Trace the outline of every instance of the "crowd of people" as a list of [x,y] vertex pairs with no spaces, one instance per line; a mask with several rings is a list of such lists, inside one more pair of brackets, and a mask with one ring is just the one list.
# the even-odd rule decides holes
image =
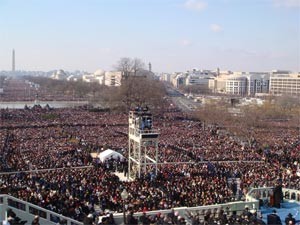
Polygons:
[[[82,221],[87,220],[87,215],[96,215],[96,209],[104,214],[107,209],[113,212],[123,212],[121,193],[124,188],[130,194],[125,203],[128,209],[135,212],[169,209],[182,206],[197,206],[219,204],[233,201],[243,198],[251,187],[272,187],[280,180],[283,186],[300,190],[300,145],[298,131],[294,130],[287,130],[279,136],[270,132],[266,136],[263,143],[258,140],[255,145],[247,146],[228,134],[223,134],[211,128],[204,129],[201,122],[187,118],[185,114],[171,107],[166,111],[154,118],[154,127],[160,132],[159,143],[159,164],[157,176],[153,177],[150,171],[134,181],[122,181],[111,172],[117,170],[126,172],[127,161],[111,160],[111,165],[107,162],[103,163],[91,157],[92,152],[99,152],[108,148],[114,149],[122,153],[126,158],[128,154],[128,113],[92,112],[83,108],[71,109],[54,109],[37,107],[19,110],[7,109],[0,109],[0,191],[77,220]],[[148,219],[139,223],[146,224],[150,223],[163,224],[183,224],[187,221],[181,218],[174,222],[168,216]],[[193,224],[208,224],[204,219],[211,218],[218,224],[224,224],[220,218],[224,217],[224,213],[217,218],[210,216],[201,218],[197,215],[190,215]],[[255,217],[247,215],[243,217],[235,217],[230,219],[248,221],[242,224],[260,224],[253,222]],[[227,181],[231,178],[238,178],[240,182],[238,188]],[[231,224],[241,224],[237,222]]]

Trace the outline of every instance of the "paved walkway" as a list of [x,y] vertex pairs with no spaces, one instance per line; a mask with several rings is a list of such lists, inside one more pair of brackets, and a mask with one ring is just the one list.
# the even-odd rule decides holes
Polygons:
[[121,172],[115,172],[114,174],[119,177],[120,180],[123,181],[128,181],[127,177],[125,177],[123,172],[119,173]]

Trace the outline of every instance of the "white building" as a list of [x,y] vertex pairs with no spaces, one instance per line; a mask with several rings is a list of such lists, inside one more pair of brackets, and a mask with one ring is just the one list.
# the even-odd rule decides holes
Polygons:
[[106,71],[99,69],[96,71],[92,74],[86,74],[82,76],[82,80],[85,82],[95,82],[101,84],[99,85],[114,86],[121,86],[122,74],[120,71]]
[[160,75],[160,80],[165,81],[171,83],[171,74],[167,73],[164,73]]
[[269,73],[261,72],[235,72],[233,73],[231,72],[226,74],[223,73],[215,78],[209,81],[209,87],[213,92],[217,93],[232,94],[230,95],[254,96],[257,94],[268,93],[269,89],[269,77],[270,77]]
[[51,76],[52,79],[61,80],[67,79],[68,75],[66,74],[64,70],[60,69],[60,70],[55,71]]
[[101,69],[99,69],[94,72],[95,73],[89,74],[85,74],[82,76],[82,80],[85,82],[95,82],[100,84],[104,84],[105,75],[105,71]]
[[66,78],[67,80],[68,81],[76,81],[79,79],[74,75],[70,75]]
[[111,72],[105,72],[104,81],[104,85],[109,86],[120,86],[121,84],[122,76],[122,72],[118,71],[113,71],[115,72],[109,71]]
[[209,81],[214,79],[214,77],[199,75],[191,74],[187,76],[185,80],[185,85],[188,86],[195,86],[200,89],[204,90],[208,90],[209,88]]
[[102,82],[103,79],[99,79],[99,78],[97,79],[94,74],[85,74],[82,76],[82,80],[85,82],[92,83],[92,82],[96,82],[100,84],[103,84],[103,80]]
[[272,71],[271,75],[270,76],[270,94],[279,95],[300,95],[300,73],[280,73]]
[[186,81],[185,82],[187,75],[183,73],[174,73],[176,74],[172,74],[171,82],[174,87],[178,88],[183,85],[185,85]]
[[169,79],[173,86],[177,88],[181,86],[199,85],[200,86],[207,89],[209,85],[209,80],[215,77],[217,73],[215,71],[207,70],[199,70],[195,68],[190,71],[184,72],[176,72],[172,74],[168,77],[165,76],[167,75],[163,75],[163,80],[167,80]]
[[247,77],[239,75],[230,75],[226,80],[226,87],[225,92],[226,94],[237,95],[242,95],[242,96],[246,95],[247,91]]
[[208,70],[203,70],[205,71],[194,71],[190,73],[188,73],[186,78],[185,83],[187,86],[190,85],[202,85],[206,86],[207,89],[208,87],[209,80],[214,78],[216,74],[216,73],[213,72]]
[[229,78],[232,73],[231,71],[219,71],[218,76],[214,78],[209,80],[209,88],[212,92],[217,93],[226,93],[226,82],[228,78]]
[[264,93],[268,93],[269,91],[269,86],[270,74],[268,73],[252,73],[252,72],[246,75],[247,79],[247,95],[253,96],[259,94]]

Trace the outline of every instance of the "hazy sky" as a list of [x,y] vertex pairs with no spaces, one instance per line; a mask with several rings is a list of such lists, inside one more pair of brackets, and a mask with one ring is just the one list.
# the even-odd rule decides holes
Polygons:
[[151,62],[153,71],[160,72],[185,71],[191,68],[214,69],[218,67],[222,70],[228,69],[236,71],[268,71],[274,69],[286,69],[294,71],[300,71],[300,0],[0,0],[0,70],[11,70],[12,48],[16,50],[16,70],[50,70],[54,69],[95,71],[100,68],[111,71],[120,57],[136,57],[141,59],[146,63]]

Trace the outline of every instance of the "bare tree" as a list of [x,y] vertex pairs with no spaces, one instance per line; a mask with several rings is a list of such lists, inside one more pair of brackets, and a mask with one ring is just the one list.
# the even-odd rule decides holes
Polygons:
[[133,66],[132,69],[133,75],[136,76],[138,72],[139,71],[145,69],[145,64],[138,58],[134,58],[132,61]]
[[138,58],[136,58],[132,59],[128,57],[124,57],[120,59],[115,67],[116,69],[117,70],[122,72],[122,74],[123,78],[127,78],[132,75],[135,76],[137,75],[138,71],[142,70],[145,68],[145,64]]
[[115,67],[117,70],[122,72],[122,76],[124,77],[128,77],[131,71],[132,67],[132,61],[131,59],[127,57],[124,57],[120,59]]
[[291,110],[300,106],[299,96],[294,96],[285,95],[275,98],[275,104],[277,105],[284,110],[291,111]]
[[127,110],[135,106],[149,105],[156,108],[161,106],[163,98],[165,95],[165,91],[164,87],[162,83],[149,77],[139,76],[131,76],[124,80],[123,80],[122,84],[119,88],[118,97],[119,101],[121,101]]

